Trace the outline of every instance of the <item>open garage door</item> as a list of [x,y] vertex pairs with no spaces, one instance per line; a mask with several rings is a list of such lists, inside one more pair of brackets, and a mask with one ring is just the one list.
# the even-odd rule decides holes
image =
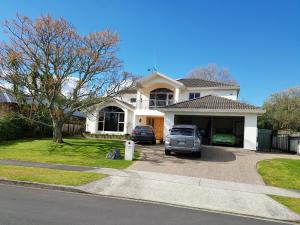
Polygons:
[[234,139],[234,146],[243,147],[244,129],[244,117],[237,117],[215,116],[209,116],[187,115],[175,115],[174,120],[174,124],[192,124],[197,126],[203,137],[203,144],[207,144],[212,145],[212,144],[225,145],[231,145],[233,142]]

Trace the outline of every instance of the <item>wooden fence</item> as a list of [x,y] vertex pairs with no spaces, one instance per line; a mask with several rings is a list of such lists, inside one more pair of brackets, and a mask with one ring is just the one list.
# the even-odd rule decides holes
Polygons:
[[297,149],[300,142],[300,135],[298,134],[288,134],[273,132],[271,130],[259,129],[258,132],[258,151],[275,151],[279,150],[284,152],[295,153],[297,152]]

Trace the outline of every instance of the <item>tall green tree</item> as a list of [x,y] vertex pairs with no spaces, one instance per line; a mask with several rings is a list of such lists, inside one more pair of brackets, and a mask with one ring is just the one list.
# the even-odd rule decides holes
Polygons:
[[300,131],[300,87],[296,87],[294,88],[290,88],[287,90],[277,93],[272,94],[265,102],[262,107],[267,111],[261,118],[260,116],[258,123],[260,128],[268,128],[276,130],[283,130]]

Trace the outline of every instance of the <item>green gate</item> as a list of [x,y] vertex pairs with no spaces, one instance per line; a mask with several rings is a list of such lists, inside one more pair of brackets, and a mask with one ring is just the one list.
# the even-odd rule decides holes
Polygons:
[[264,129],[258,129],[258,151],[271,151],[272,143],[272,130]]

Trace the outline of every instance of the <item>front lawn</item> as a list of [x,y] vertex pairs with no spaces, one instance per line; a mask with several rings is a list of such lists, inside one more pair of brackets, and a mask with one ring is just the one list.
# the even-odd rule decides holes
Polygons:
[[89,172],[68,171],[62,170],[39,168],[16,166],[0,165],[0,178],[5,179],[21,181],[39,182],[40,183],[53,184],[73,186],[77,186],[89,183],[91,182],[105,177],[107,175],[97,173]]
[[[117,140],[102,140],[79,138],[65,138],[63,144],[54,144],[51,139],[43,139],[39,140],[33,139],[0,142],[0,159],[7,159],[28,161],[37,162],[53,163],[73,165],[81,165],[88,166],[105,167],[122,169],[131,165],[132,161],[118,160],[110,160],[106,159],[106,155],[108,152],[117,148],[121,150],[122,157],[124,157],[124,142]],[[137,151],[134,158],[138,158],[138,152]]]
[[299,189],[300,191],[300,160],[284,159],[272,159],[268,160],[265,160],[258,162],[257,167],[258,172],[262,177],[265,183],[268,185],[284,188],[291,189]]

